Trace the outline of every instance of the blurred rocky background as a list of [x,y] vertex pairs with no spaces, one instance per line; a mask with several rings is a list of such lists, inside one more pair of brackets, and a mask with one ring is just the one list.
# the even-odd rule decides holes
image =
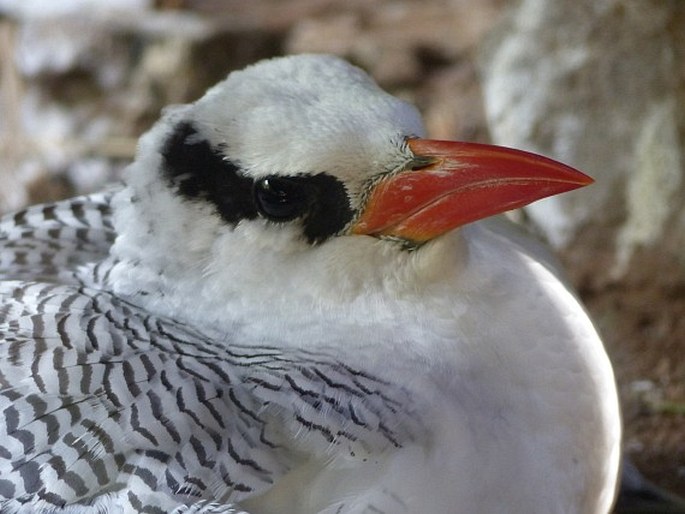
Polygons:
[[324,52],[340,55],[369,71],[384,88],[419,105],[431,137],[493,142],[536,151],[574,165],[597,178],[594,187],[538,203],[517,217],[554,245],[603,334],[616,370],[622,397],[626,430],[625,449],[643,473],[660,485],[685,496],[685,184],[683,166],[685,99],[685,2],[678,0],[346,0],[0,0],[0,211],[95,190],[116,179],[134,154],[137,137],[152,124],[166,104],[192,101],[230,71],[262,58],[291,53]]

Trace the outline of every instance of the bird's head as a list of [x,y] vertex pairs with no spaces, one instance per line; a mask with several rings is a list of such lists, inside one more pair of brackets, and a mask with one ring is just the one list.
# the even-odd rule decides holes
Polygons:
[[422,253],[430,242],[464,224],[526,204],[534,200],[586,185],[592,180],[569,167],[532,154],[492,146],[425,139],[421,118],[414,107],[382,91],[364,72],[334,57],[303,55],[265,61],[233,73],[194,104],[169,109],[162,120],[141,142],[138,157],[128,174],[129,192],[117,218],[120,239],[115,247],[157,248],[159,268],[199,268],[206,277],[229,268],[242,280],[251,274],[267,283],[277,263],[291,262],[291,269],[314,270],[321,261],[327,271],[348,267],[360,269],[376,260],[394,266],[398,261],[417,259],[408,255]]

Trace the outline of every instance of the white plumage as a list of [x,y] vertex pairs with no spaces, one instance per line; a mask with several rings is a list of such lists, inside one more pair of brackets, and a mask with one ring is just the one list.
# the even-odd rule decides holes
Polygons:
[[620,422],[613,375],[602,344],[583,309],[544,250],[503,219],[480,221],[419,242],[393,233],[359,233],[360,222],[378,183],[433,164],[416,156],[411,140],[424,132],[415,108],[382,92],[364,73],[337,59],[321,56],[298,56],[263,62],[231,75],[195,104],[174,108],[144,137],[122,190],[32,208],[3,219],[0,225],[0,334],[0,512],[248,512],[252,514],[367,513],[601,513],[611,508],[619,459]]

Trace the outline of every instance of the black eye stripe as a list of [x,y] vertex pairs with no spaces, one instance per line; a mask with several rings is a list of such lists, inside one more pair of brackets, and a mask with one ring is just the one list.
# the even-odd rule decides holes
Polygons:
[[337,178],[325,172],[312,175],[305,175],[297,178],[307,183],[309,187],[316,190],[316,196],[304,221],[304,234],[310,243],[320,243],[331,237],[339,235],[352,220],[354,213],[351,208],[349,196],[343,183]]
[[211,147],[208,141],[198,138],[196,128],[189,122],[183,122],[178,124],[163,146],[161,153],[163,158],[162,173],[171,185],[177,188],[179,193],[188,200],[199,201],[203,200],[211,202],[225,221],[235,224],[244,219],[254,219],[258,215],[256,206],[252,198],[253,180],[241,174],[238,166],[226,159],[222,153]]
[[[167,181],[181,196],[190,201],[211,203],[225,222],[235,225],[242,220],[253,220],[259,216],[260,210],[267,211],[266,201],[270,203],[271,213],[265,217],[276,221],[300,224],[304,238],[311,244],[321,243],[333,236],[339,235],[352,219],[353,215],[346,188],[340,180],[328,173],[302,174],[289,176],[273,175],[265,178],[272,180],[271,187],[260,200],[258,191],[263,187],[263,179],[254,179],[243,174],[237,165],[199,136],[199,132],[192,123],[187,121],[179,123],[168,137],[161,150],[163,162],[161,173]],[[278,206],[279,194],[282,201]]]
[[[352,219],[353,215],[346,189],[340,180],[326,173],[294,175],[292,176],[269,176],[255,182],[255,195],[259,209],[263,211],[273,209],[272,213],[264,213],[266,217],[275,221],[288,221],[301,217],[305,236],[310,243],[319,243],[333,236],[340,234]],[[264,201],[270,201],[272,205],[266,205]]]

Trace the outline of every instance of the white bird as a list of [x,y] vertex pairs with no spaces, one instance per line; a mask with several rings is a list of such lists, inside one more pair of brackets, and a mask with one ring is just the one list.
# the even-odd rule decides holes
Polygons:
[[0,512],[5,513],[204,513],[297,514],[320,513],[605,513],[612,505],[619,462],[620,424],[614,376],[602,344],[584,310],[543,249],[502,218],[475,221],[590,182],[586,176],[559,163],[527,153],[484,145],[427,140],[417,110],[380,90],[363,71],[327,56],[295,56],[262,62],[233,73],[194,104],[170,108],[141,142],[122,189],[28,209],[4,218],[0,225]]

